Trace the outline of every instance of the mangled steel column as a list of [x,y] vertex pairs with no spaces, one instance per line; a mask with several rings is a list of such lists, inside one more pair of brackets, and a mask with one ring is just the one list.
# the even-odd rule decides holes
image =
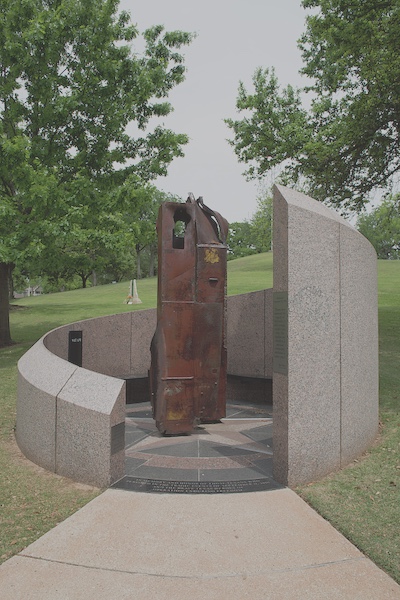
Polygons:
[[227,248],[225,244],[228,228],[227,220],[204,205],[202,197],[196,201],[191,194],[185,204],[168,202],[161,205],[157,222],[158,240],[158,315],[156,331],[151,344],[151,356],[150,383],[153,414],[158,430],[165,434],[189,433],[200,422],[216,421],[225,416],[226,396],[226,260]]

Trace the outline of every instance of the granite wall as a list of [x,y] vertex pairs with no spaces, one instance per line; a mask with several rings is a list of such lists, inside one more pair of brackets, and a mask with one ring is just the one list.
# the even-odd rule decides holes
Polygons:
[[[48,333],[21,358],[18,364],[19,379],[18,386],[16,439],[22,451],[30,460],[51,471],[88,484],[105,487],[124,476],[124,456],[125,378],[146,378],[150,363],[150,344],[156,325],[156,309],[147,309],[81,321],[60,327]],[[262,380],[272,377],[272,289],[228,298],[228,326],[227,330],[228,368],[239,380],[230,383],[232,392],[240,395],[249,385],[247,378]],[[82,331],[82,368],[67,362],[69,331]],[[270,397],[269,387],[259,385],[250,389],[253,395]]]
[[376,254],[369,242],[338,214],[305,195],[281,186],[274,187],[274,277],[273,300],[274,348],[273,364],[274,432],[274,476],[279,482],[291,486],[313,481],[348,463],[367,449],[378,433],[378,343]]
[[[290,486],[313,481],[346,464],[364,452],[375,439],[378,429],[378,355],[376,255],[370,243],[337,214],[309,197],[277,185],[274,191],[274,288],[227,298],[227,319],[228,376],[232,379],[232,393],[242,397],[251,379],[259,381],[253,393],[270,400],[269,383],[273,375],[274,445],[274,475],[277,481]],[[19,377],[16,438],[19,446],[28,458],[47,469],[83,482],[104,487],[124,476],[125,377],[145,378],[150,364],[150,343],[156,324],[156,309],[140,310],[78,322],[53,330],[36,343],[18,362]],[[67,362],[69,331],[83,331],[82,368]]]
[[18,383],[16,441],[27,458],[50,471],[90,485],[105,487],[124,476],[125,462],[125,381],[78,367],[58,357],[47,349],[42,338],[18,361]]
[[[82,367],[89,370],[116,377],[146,377],[150,366],[150,343],[156,327],[156,309],[147,309],[81,321],[60,327],[47,334],[44,338],[44,344],[50,352],[65,360],[68,356],[68,331],[82,331]],[[255,292],[229,297],[227,301],[227,325],[228,373],[232,375],[257,378],[272,378],[272,288]]]

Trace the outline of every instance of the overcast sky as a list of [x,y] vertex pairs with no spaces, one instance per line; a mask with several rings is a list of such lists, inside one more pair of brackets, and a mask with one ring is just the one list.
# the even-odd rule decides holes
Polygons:
[[154,0],[121,0],[120,8],[129,11],[140,32],[154,24],[164,24],[167,30],[183,30],[197,33],[197,38],[184,51],[187,70],[186,80],[171,93],[170,100],[175,110],[163,123],[174,131],[188,134],[190,141],[185,148],[185,158],[175,159],[169,169],[169,175],[154,182],[159,188],[185,198],[192,191],[196,197],[203,196],[205,204],[218,211],[231,222],[249,219],[256,210],[257,184],[246,181],[242,173],[246,167],[237,161],[233,148],[225,140],[232,135],[223,119],[236,116],[235,104],[239,79],[250,88],[252,76],[257,67],[274,67],[280,83],[285,86],[289,83],[300,86],[302,82],[298,72],[302,64],[297,42],[305,27],[305,12],[299,0]]

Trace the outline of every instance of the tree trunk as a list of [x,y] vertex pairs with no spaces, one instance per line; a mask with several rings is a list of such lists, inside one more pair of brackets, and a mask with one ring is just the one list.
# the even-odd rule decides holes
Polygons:
[[11,345],[13,343],[11,338],[9,318],[9,281],[11,265],[6,263],[0,263],[0,347]]
[[90,273],[88,274],[86,274],[82,272],[78,274],[81,278],[82,284],[82,288],[86,288],[87,286],[87,281],[90,275]]
[[11,263],[13,264],[8,264],[9,272],[8,278],[9,280],[9,298],[10,300],[14,298],[14,288],[13,271],[15,267],[15,264]]
[[141,279],[141,268],[140,255],[141,249],[139,245],[139,244],[136,245],[137,263],[137,277],[136,277],[138,280]]
[[149,277],[154,277],[155,270],[154,272],[155,265],[155,262],[156,246],[153,244],[151,244],[150,247],[150,256],[149,273]]

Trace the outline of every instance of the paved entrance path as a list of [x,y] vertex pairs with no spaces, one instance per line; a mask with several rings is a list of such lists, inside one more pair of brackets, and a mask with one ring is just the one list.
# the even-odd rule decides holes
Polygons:
[[329,599],[392,600],[400,598],[400,587],[317,514],[290,489],[234,494],[196,495],[184,494],[155,494],[109,489],[54,529],[0,567],[0,599],[5,600],[118,600],[171,600],[244,600]]
[[[272,441],[270,408],[229,403],[227,413],[228,418],[221,423],[203,426],[189,436],[163,438],[155,428],[148,405],[128,405],[126,429],[126,475],[121,487],[109,489],[72,516],[0,567],[0,600],[253,600],[387,600],[400,599],[400,586],[379,569],[293,492],[276,484],[272,477]],[[137,489],[153,489],[163,493],[143,493]],[[169,493],[184,490],[192,493]]]

